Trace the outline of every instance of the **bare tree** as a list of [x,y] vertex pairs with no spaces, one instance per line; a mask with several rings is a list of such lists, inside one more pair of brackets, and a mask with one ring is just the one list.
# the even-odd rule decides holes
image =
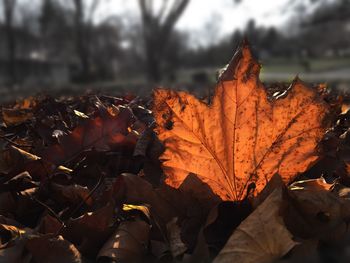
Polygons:
[[149,80],[153,82],[158,82],[161,78],[161,64],[166,46],[172,33],[174,26],[184,11],[190,0],[176,0],[170,5],[168,0],[163,0],[162,5],[156,13],[154,6],[154,1],[150,0],[139,0],[139,5],[141,12],[144,42],[145,46],[147,73]]
[[16,44],[14,28],[14,13],[16,4],[16,0],[3,0],[3,6],[5,22],[6,39],[7,43],[8,62],[9,64],[8,70],[9,82],[9,86],[11,86],[16,83],[16,71],[15,64],[16,48]]
[[90,75],[91,71],[90,52],[89,47],[90,35],[92,24],[92,19],[94,12],[97,8],[99,0],[94,0],[90,6],[91,7],[84,6],[84,0],[74,0],[74,15],[75,33],[76,49],[78,57],[80,61],[81,67],[81,77],[86,80]]

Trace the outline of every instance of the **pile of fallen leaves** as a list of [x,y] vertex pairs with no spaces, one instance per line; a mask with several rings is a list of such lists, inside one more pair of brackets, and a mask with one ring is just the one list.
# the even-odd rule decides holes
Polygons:
[[297,78],[287,87],[280,85],[265,88],[258,78],[260,66],[252,56],[248,44],[242,44],[219,79],[210,105],[185,92],[162,89],[155,90],[151,101],[130,97],[119,98],[99,95],[88,95],[55,99],[45,96],[32,97],[2,107],[0,138],[0,262],[276,262],[349,262],[350,234],[347,227],[350,219],[350,112],[341,112],[342,100],[331,96],[323,86],[309,87]]

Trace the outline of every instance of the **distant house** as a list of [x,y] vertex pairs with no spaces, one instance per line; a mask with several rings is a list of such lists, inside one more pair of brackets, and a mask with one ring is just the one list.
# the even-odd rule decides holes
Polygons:
[[[69,70],[67,65],[58,62],[50,61],[44,61],[32,59],[22,59],[16,58],[15,62],[16,76],[17,80],[19,84],[28,85],[51,85],[56,86],[63,85],[69,83]],[[0,59],[0,84],[5,84],[7,81],[7,77],[9,64],[8,60]]]
[[[17,83],[24,85],[44,85],[57,86],[69,83],[70,79],[69,65],[64,61],[56,57],[55,59],[47,59],[45,55],[45,51],[42,46],[38,37],[25,31],[20,29],[16,29],[16,49],[15,68]],[[4,28],[0,25],[0,85],[6,83],[8,79],[8,74],[9,62],[7,56],[6,40],[5,35]]]

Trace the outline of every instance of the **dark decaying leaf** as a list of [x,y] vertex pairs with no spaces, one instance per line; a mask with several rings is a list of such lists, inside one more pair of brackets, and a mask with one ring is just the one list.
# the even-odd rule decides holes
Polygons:
[[62,236],[45,235],[43,236],[33,237],[28,240],[25,245],[27,250],[31,253],[35,262],[41,263],[48,262],[57,263],[61,262],[74,263],[82,263],[82,258],[80,253],[75,246],[66,240],[63,239]]
[[339,197],[337,193],[330,191],[330,185],[325,183],[322,178],[303,182],[297,182],[291,185],[288,194],[289,201],[284,214],[284,219],[289,229],[294,235],[304,239],[316,238],[327,239],[332,232],[341,231],[338,236],[345,234],[347,227],[347,223],[350,218],[349,207],[350,203],[348,199]]
[[41,153],[40,156],[47,161],[59,165],[70,160],[85,150],[93,149],[104,150],[108,150],[112,146],[133,144],[135,139],[129,136],[128,136],[130,127],[133,122],[133,117],[131,111],[127,108],[120,108],[119,112],[115,117],[108,112],[105,112],[96,118],[87,120],[83,125],[76,127],[69,135],[61,137],[59,144],[53,145]]
[[[103,246],[99,252],[97,258],[99,259],[108,258],[117,262],[119,261],[124,262],[138,262],[142,261],[145,255],[148,248],[149,236],[150,231],[150,227],[149,223],[145,221],[142,217],[136,216],[131,220],[125,221],[120,223],[118,227],[108,240]],[[140,210],[144,213],[149,214],[148,208],[143,206],[136,207],[128,206],[128,211],[135,209]]]
[[73,244],[63,239],[62,236],[46,235],[41,235],[30,229],[12,225],[0,224],[0,236],[1,240],[0,253],[0,262],[29,262],[33,261],[38,262],[57,262],[80,263],[82,260],[80,253]]
[[212,255],[216,255],[224,246],[228,239],[232,233],[237,227],[252,211],[252,206],[248,200],[243,200],[245,201],[239,202],[225,201],[219,204],[212,209],[207,219],[203,232],[208,248]]
[[282,218],[279,214],[283,201],[282,193],[281,189],[276,189],[251,215],[246,218],[234,232],[213,262],[219,263],[232,262],[252,263],[255,262],[268,263],[273,262],[283,256],[297,244],[293,239],[292,235],[285,226]]
[[3,120],[7,126],[18,125],[28,120],[33,117],[33,112],[23,109],[11,109],[3,108],[2,111],[2,116]]
[[136,144],[134,152],[134,156],[139,157],[143,159],[143,177],[155,186],[159,186],[159,184],[163,175],[163,172],[161,168],[161,163],[159,157],[164,151],[164,146],[159,140],[152,128],[147,128],[141,135]]

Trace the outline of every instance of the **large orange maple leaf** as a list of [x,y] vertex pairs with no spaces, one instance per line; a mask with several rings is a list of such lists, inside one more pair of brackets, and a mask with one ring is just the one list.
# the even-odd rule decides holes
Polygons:
[[161,89],[154,90],[154,114],[158,125],[156,130],[160,139],[164,142],[166,149],[161,157],[163,169],[166,176],[166,183],[174,187],[179,187],[190,173],[194,174],[210,187],[212,191],[224,200],[243,200],[248,185],[255,183],[257,192],[261,191],[272,176],[276,173],[280,174],[285,183],[290,182],[297,174],[306,170],[318,157],[315,150],[318,143],[326,129],[323,120],[328,110],[326,105],[315,89],[308,87],[298,79],[293,82],[285,93],[277,99],[268,99],[265,88],[259,79],[260,66],[253,56],[248,44],[244,42],[235,54],[229,65],[219,79],[212,102],[210,106],[186,92]]

